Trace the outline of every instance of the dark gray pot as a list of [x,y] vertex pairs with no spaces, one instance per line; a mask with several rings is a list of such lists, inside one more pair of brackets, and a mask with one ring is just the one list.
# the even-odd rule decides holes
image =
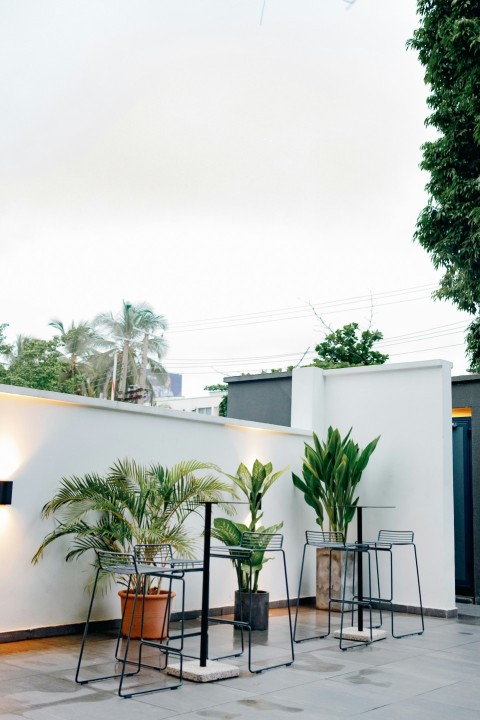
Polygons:
[[[251,626],[252,630],[259,630],[264,631],[268,629],[269,606],[269,593],[265,591],[261,591],[254,593],[235,591],[235,595],[234,618],[236,621],[251,622]],[[251,607],[251,620],[250,617],[250,605]]]

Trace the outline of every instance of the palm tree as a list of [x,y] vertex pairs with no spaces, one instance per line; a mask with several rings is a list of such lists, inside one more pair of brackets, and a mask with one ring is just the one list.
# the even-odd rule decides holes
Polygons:
[[146,377],[148,368],[162,374],[166,372],[160,361],[168,348],[162,332],[167,329],[167,322],[164,316],[155,314],[150,305],[142,303],[136,306],[123,300],[121,312],[114,316],[111,312],[98,315],[94,321],[94,326],[100,333],[106,333],[101,342],[106,352],[113,358],[116,352],[122,354],[119,388],[119,395],[124,396],[128,379],[130,384],[138,384],[144,388],[146,384]]
[[[232,494],[230,486],[210,472],[219,470],[214,464],[195,461],[182,461],[169,469],[160,465],[142,466],[131,460],[118,461],[111,466],[105,476],[92,473],[79,477],[63,478],[56,494],[42,509],[42,517],[47,518],[54,516],[58,522],[54,530],[46,535],[31,562],[38,563],[48,545],[64,536],[72,536],[71,546],[64,558],[69,562],[90,551],[103,550],[131,552],[136,544],[170,544],[175,552],[184,557],[193,557],[192,537],[185,527],[185,520],[191,513],[196,511],[199,503],[220,501],[224,493]],[[112,576],[107,573],[102,580]]]
[[65,376],[72,379],[75,394],[88,395],[92,394],[88,391],[89,380],[88,375],[91,376],[90,359],[94,350],[97,339],[93,328],[87,323],[82,321],[76,325],[72,322],[69,328],[66,330],[62,321],[58,319],[54,319],[48,324],[60,332],[60,344],[63,348],[65,358],[67,362]]

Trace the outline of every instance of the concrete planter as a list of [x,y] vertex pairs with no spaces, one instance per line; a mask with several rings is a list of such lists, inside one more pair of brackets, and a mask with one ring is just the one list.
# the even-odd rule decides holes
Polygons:
[[252,630],[257,630],[264,631],[268,629],[269,606],[269,592],[261,591],[252,594],[245,592],[235,591],[234,620],[245,622],[250,622],[250,606],[251,608],[251,626]]
[[[316,609],[328,610],[330,597],[342,598],[342,592],[344,572],[345,552],[340,550],[333,550],[331,551],[327,548],[318,548],[316,551]],[[353,562],[350,560],[348,567],[346,597],[351,597],[353,594]],[[331,609],[335,611],[340,611],[340,607],[339,603],[332,603]],[[329,572],[330,556],[331,558],[331,585],[329,585]]]

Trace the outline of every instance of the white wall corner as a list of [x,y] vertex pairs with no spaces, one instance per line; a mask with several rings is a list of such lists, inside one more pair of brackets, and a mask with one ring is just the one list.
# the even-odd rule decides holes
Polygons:
[[326,427],[325,422],[325,389],[324,370],[315,367],[295,368],[292,373],[291,427],[316,432],[319,436],[323,436]]

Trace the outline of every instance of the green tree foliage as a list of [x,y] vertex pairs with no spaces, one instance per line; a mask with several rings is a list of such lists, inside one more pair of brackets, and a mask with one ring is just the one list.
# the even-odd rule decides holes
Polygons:
[[219,416],[222,417],[227,417],[228,415],[228,394],[222,398],[222,399],[219,404]]
[[44,390],[72,393],[73,389],[72,380],[64,377],[64,371],[65,365],[58,347],[58,339],[47,341],[34,338],[24,338],[21,346],[21,350],[13,359],[5,373],[3,381],[7,384]]
[[9,355],[11,351],[11,347],[6,341],[4,331],[8,326],[7,322],[0,325],[0,357]]
[[[228,384],[214,384],[214,385],[206,385],[203,389],[209,392],[223,392],[228,393]],[[227,417],[228,399],[228,394],[225,394],[219,404],[219,417]]]
[[111,387],[114,357],[117,352],[121,371],[120,388],[126,389],[126,384],[148,386],[147,369],[163,376],[166,372],[160,361],[166,351],[166,343],[163,334],[167,324],[163,316],[155,314],[150,306],[144,303],[137,305],[123,302],[122,309],[117,315],[102,313],[92,322],[71,323],[67,328],[60,319],[54,319],[49,323],[58,333],[51,342],[19,335],[14,346],[6,344],[4,333],[7,324],[0,324],[0,382],[20,386],[97,397],[102,393],[107,397]]
[[473,369],[480,369],[480,217],[480,13],[478,0],[418,0],[418,12],[421,24],[408,44],[419,53],[419,60],[425,68],[425,82],[431,87],[428,102],[431,113],[425,123],[438,131],[437,139],[424,143],[421,167],[431,175],[426,188],[429,194],[428,203],[419,216],[414,237],[430,254],[435,268],[445,270],[435,297],[450,300],[462,310],[477,315],[470,326],[467,335],[467,352]]
[[111,312],[98,315],[93,322],[98,335],[102,338],[101,343],[108,358],[112,358],[116,352],[121,353],[121,371],[118,392],[123,395],[128,385],[139,385],[145,388],[147,368],[163,376],[166,372],[161,362],[162,357],[166,354],[167,345],[163,334],[167,327],[167,321],[164,316],[155,314],[150,305],[143,303],[136,305],[123,301],[121,311],[114,316]]
[[0,324],[0,383],[6,383],[6,373],[5,364],[6,360],[10,355],[12,347],[7,342],[4,334],[5,329],[9,325],[6,323],[2,323],[4,324]]
[[346,367],[351,366],[384,364],[389,356],[373,350],[374,343],[382,339],[383,335],[380,331],[367,329],[359,333],[359,323],[351,323],[327,334],[324,340],[315,347],[317,353],[319,357],[314,360],[314,364],[319,367],[326,368]]
[[65,329],[63,322],[55,318],[48,324],[60,332],[59,341],[59,346],[62,350],[65,360],[62,374],[65,379],[70,379],[74,394],[92,396],[91,382],[94,371],[91,361],[96,345],[96,336],[90,325],[83,321],[77,324],[72,322],[69,328]]
[[208,385],[204,387],[204,391],[205,390],[209,392],[227,392],[228,390],[228,384],[215,384],[213,385]]

